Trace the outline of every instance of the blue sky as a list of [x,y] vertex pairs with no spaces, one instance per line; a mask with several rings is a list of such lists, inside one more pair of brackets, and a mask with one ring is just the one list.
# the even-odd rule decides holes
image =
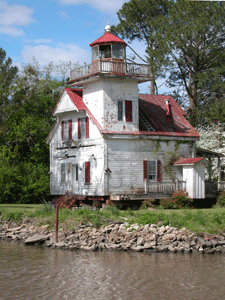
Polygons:
[[[126,1],[122,0],[17,0],[13,1],[7,0],[0,0],[0,47],[4,49],[9,57],[11,57],[14,63],[19,66],[23,64],[31,62],[33,56],[42,67],[52,61],[57,64],[60,61],[69,61],[81,64],[91,62],[91,53],[89,44],[102,35],[107,22],[111,25],[118,23],[117,12]],[[135,41],[132,46],[138,54],[144,57],[145,44]],[[149,92],[148,84],[144,84],[140,85],[140,92]],[[163,87],[159,92],[164,92]],[[127,53],[129,56],[129,49]],[[160,85],[161,79],[158,83]]]

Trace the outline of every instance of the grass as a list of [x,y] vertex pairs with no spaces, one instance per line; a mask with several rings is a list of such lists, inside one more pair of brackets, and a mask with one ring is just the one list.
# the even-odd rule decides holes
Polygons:
[[[109,208],[96,212],[86,209],[73,210],[63,209],[59,210],[59,223],[62,228],[67,229],[74,229],[74,227],[80,224],[88,224],[90,223],[97,228],[103,225],[107,225],[108,223],[102,220],[107,219],[118,221],[128,222],[131,224],[137,223],[142,225],[149,224],[167,225],[179,228],[185,227],[187,229],[198,233],[202,232],[212,234],[218,234],[225,231],[225,208],[199,209],[179,209],[181,210],[158,209],[152,210],[142,209],[134,211],[130,210],[120,210],[115,207],[109,207]],[[38,226],[48,224],[54,229],[55,223],[56,211],[50,207],[47,203],[40,205],[13,205],[0,204],[0,220],[12,220],[20,224],[25,217],[32,219]]]

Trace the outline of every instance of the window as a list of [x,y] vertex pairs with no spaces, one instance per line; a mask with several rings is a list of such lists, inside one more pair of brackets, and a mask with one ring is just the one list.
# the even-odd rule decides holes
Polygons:
[[61,123],[61,127],[62,141],[65,141],[72,140],[72,120],[68,120],[66,121],[62,121]]
[[96,60],[97,58],[98,60],[98,46],[96,46],[92,48],[92,61]]
[[121,59],[125,59],[126,55],[125,54],[125,47],[123,45],[119,44],[112,44],[112,57],[114,58]]
[[111,45],[100,45],[99,49],[100,51],[100,58],[111,58]]
[[89,118],[87,117],[85,118],[78,118],[78,139],[85,138],[89,138]]
[[123,121],[123,101],[118,101],[118,121]]
[[64,184],[66,183],[66,165],[67,164],[63,163],[61,165],[61,183]]
[[119,100],[121,101],[118,101],[118,121],[132,122],[133,118],[132,107],[132,102],[131,100],[127,100],[123,101]]
[[160,160],[156,161],[150,161],[144,160],[143,163],[143,180],[154,181],[161,181],[161,162]]

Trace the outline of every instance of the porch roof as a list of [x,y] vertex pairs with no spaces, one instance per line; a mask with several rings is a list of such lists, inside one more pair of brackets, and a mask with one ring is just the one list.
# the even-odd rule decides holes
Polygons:
[[195,158],[181,158],[177,161],[173,164],[175,165],[181,165],[194,164],[204,159],[204,157],[197,157]]

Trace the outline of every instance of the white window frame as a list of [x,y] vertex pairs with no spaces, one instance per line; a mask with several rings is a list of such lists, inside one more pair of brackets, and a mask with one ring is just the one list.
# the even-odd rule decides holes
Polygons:
[[[148,181],[157,181],[157,161],[155,160],[148,160]],[[155,169],[154,171],[150,170],[150,166],[152,165],[153,167],[153,164]]]

